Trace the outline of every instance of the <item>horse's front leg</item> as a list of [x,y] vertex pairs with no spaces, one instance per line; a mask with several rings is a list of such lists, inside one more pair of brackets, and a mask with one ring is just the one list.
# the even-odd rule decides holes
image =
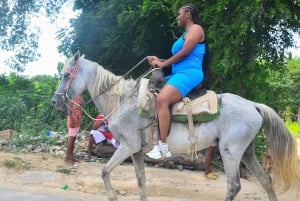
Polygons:
[[103,179],[109,201],[116,201],[118,200],[114,191],[111,185],[110,178],[110,174],[113,169],[119,165],[131,155],[130,149],[129,149],[127,144],[120,144],[120,145],[108,162],[105,165],[102,171],[102,179]]
[[137,179],[140,195],[141,201],[147,201],[146,188],[145,184],[146,180],[144,165],[144,154],[142,150],[138,152],[133,154],[132,156],[133,162],[133,166],[134,164]]

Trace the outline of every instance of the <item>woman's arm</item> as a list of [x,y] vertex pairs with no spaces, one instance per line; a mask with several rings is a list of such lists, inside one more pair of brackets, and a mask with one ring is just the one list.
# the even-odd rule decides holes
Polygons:
[[172,64],[182,60],[183,59],[189,54],[198,42],[203,41],[204,37],[204,32],[201,26],[199,25],[192,25],[190,28],[190,29],[185,36],[185,41],[182,49],[179,51],[174,55],[168,59],[163,61],[157,60],[153,60],[151,63],[151,65],[156,66],[160,66],[158,67],[163,68],[172,65]]

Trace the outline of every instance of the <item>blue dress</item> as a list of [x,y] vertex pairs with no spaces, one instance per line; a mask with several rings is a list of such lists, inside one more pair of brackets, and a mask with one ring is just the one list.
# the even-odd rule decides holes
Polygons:
[[[205,54],[205,43],[198,43],[186,57],[182,60],[176,63],[172,64],[172,74],[166,77],[167,81],[167,85],[174,86],[181,94],[183,98],[195,87],[200,84],[203,80],[203,76],[202,65]],[[183,48],[184,40],[184,34],[172,45],[172,54],[175,54]]]

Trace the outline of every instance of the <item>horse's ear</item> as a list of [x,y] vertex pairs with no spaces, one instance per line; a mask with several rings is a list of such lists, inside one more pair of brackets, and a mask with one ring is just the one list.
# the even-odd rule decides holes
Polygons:
[[76,63],[80,57],[80,51],[79,50],[75,53],[74,57]]

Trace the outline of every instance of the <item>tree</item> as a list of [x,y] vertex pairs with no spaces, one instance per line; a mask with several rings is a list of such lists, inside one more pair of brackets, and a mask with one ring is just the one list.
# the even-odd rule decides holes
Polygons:
[[[168,8],[170,5],[163,1],[120,0],[100,1],[81,0],[75,2],[74,9],[81,9],[81,14],[77,19],[72,22],[74,32],[69,35],[64,35],[65,30],[61,30],[59,37],[63,44],[58,48],[65,54],[69,54],[69,52],[75,52],[79,49],[88,58],[108,68],[118,74],[123,74],[144,57],[151,54],[158,54],[163,57],[169,56],[170,52],[169,48],[175,38],[168,37],[172,35],[171,29],[167,27],[173,23],[173,17]],[[134,73],[139,75],[141,71],[144,72],[145,68],[140,71]],[[71,45],[68,42],[73,41]]]
[[232,92],[260,102],[268,102],[272,100],[271,87],[265,80],[276,72],[285,71],[285,50],[294,45],[292,34],[299,31],[300,27],[299,19],[300,15],[300,1],[283,0],[257,1],[248,0],[240,2],[235,0],[201,1],[169,0],[161,1],[140,0],[103,1],[77,0],[75,4],[75,9],[81,9],[82,13],[79,18],[73,21],[74,32],[71,36],[74,43],[68,46],[63,43],[59,49],[64,52],[74,52],[79,49],[90,59],[95,61],[116,73],[123,74],[128,71],[130,67],[145,56],[154,54],[164,58],[170,56],[170,49],[175,36],[180,36],[183,30],[178,29],[176,19],[178,8],[188,2],[192,2],[200,9],[200,17],[208,38],[211,54],[212,88],[218,92]]
[[24,1],[10,0],[1,0],[0,5],[0,49],[4,52],[8,53],[13,55],[5,63],[13,69],[20,71],[24,71],[24,65],[30,62],[35,60],[39,57],[39,53],[36,51],[38,47],[39,31],[39,27],[32,24],[32,19],[39,14],[42,13],[46,14],[50,19],[54,20],[56,15],[61,7],[67,0],[28,0]]
[[290,101],[289,106],[290,104],[293,110],[293,113],[297,114],[297,122],[300,123],[300,92],[299,94],[300,88],[300,82],[299,84],[300,76],[300,58],[296,58],[288,61],[287,66],[289,74],[290,82],[291,83],[288,91],[291,93],[286,95],[289,97],[290,97]]
[[299,1],[250,1],[239,1],[232,0],[228,1],[202,1],[197,3],[200,10],[202,22],[207,29],[207,33],[212,54],[212,59],[211,64],[214,75],[214,86],[221,92],[233,92],[252,99],[263,102],[269,102],[268,97],[272,99],[272,95],[268,93],[270,88],[266,82],[266,78],[270,76],[270,72],[279,71],[284,71],[285,65],[285,49],[294,45],[292,33],[299,31],[300,25],[299,21],[300,11],[300,6]]

